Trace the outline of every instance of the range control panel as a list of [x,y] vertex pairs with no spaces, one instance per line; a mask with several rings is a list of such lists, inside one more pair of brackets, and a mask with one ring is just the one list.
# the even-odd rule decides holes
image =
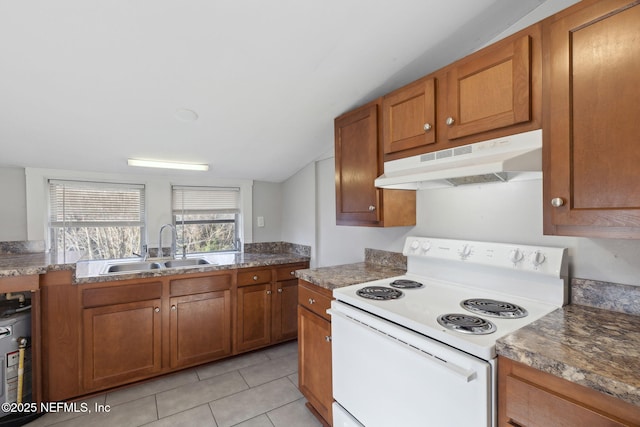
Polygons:
[[563,248],[524,245],[518,244],[469,241],[423,237],[407,237],[404,245],[403,254],[408,257],[414,257],[428,259],[441,259],[495,267],[513,269],[557,276],[562,273],[566,266],[565,258],[567,249]]

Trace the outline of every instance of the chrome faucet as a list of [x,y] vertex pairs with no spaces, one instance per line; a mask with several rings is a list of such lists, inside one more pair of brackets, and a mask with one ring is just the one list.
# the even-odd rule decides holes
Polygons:
[[172,239],[170,252],[170,256],[172,259],[175,258],[176,252],[176,244],[177,238],[176,229],[173,224],[168,223],[161,226],[159,234],[158,245],[159,257],[163,257],[164,255],[162,243],[162,234],[165,227],[170,227],[172,231]]

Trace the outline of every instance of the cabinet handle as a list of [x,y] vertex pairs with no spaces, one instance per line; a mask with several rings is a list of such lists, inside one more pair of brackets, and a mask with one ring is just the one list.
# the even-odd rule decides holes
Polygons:
[[259,280],[258,279],[258,276],[256,275],[255,275],[251,278],[255,281]]
[[454,118],[452,117],[448,117],[445,122],[447,126],[452,126],[455,122]]
[[330,336],[325,336],[325,340],[326,342],[330,342],[332,341],[332,337]]
[[276,291],[279,293],[282,293],[283,292],[282,288],[280,288]]
[[376,207],[374,205],[370,205],[368,208],[368,210],[372,212],[375,211]]
[[308,301],[309,304],[311,305],[315,303],[315,300],[313,298],[309,298]]
[[172,305],[171,308],[172,311],[178,310],[177,309],[176,305]]
[[290,271],[290,275],[293,276],[295,275],[295,270],[291,270],[293,271]]
[[554,207],[560,207],[564,205],[565,201],[561,198],[553,198],[551,201],[551,205]]
[[423,128],[425,132],[427,132],[431,130],[432,129],[432,125],[429,123],[425,123]]
[[268,295],[269,295],[273,292],[271,290],[267,290],[266,293]]
[[159,307],[155,307],[154,310],[155,313],[159,313],[160,312],[160,308]]

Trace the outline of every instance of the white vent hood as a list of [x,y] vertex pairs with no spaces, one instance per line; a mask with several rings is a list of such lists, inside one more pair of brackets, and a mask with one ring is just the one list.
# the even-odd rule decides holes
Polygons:
[[542,178],[542,130],[536,130],[510,136],[406,158],[384,162],[384,174],[375,180],[375,186],[382,188],[416,190],[421,189],[447,187],[466,184],[513,180],[538,179]]

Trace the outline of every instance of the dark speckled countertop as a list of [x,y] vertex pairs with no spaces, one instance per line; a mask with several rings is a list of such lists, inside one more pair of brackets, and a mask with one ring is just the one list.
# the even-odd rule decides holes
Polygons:
[[406,273],[406,257],[398,253],[369,249],[365,249],[365,261],[361,262],[334,266],[299,270],[296,272],[296,276],[301,279],[326,289],[330,290],[355,284],[402,275]]
[[245,253],[202,254],[197,256],[207,259],[210,264],[186,268],[170,268],[140,272],[132,272],[121,274],[103,274],[106,266],[115,263],[138,262],[137,258],[121,260],[93,261],[83,260],[83,252],[67,252],[58,256],[43,252],[44,243],[36,242],[0,242],[0,278],[42,274],[50,271],[67,270],[73,270],[73,283],[80,284],[129,279],[143,277],[154,277],[166,275],[176,275],[215,270],[256,267],[303,262],[308,262],[310,258],[310,247],[283,242],[252,244],[245,244]]
[[[640,308],[640,287],[574,279],[572,283],[572,303],[497,341],[496,351],[500,355],[567,380],[599,391],[640,407],[640,316],[637,312]],[[611,299],[601,299],[606,294],[618,296],[616,305]],[[635,307],[631,312],[627,307]],[[598,288],[600,292],[591,292]]]

